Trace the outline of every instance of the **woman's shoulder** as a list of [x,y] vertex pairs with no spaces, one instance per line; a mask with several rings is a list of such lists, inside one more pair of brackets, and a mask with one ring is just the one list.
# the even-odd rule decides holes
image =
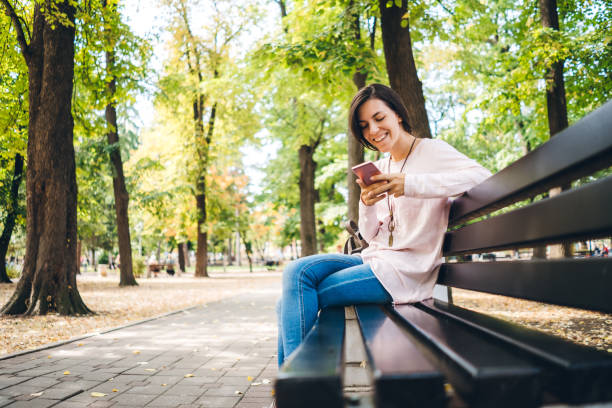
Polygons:
[[461,153],[450,144],[444,140],[438,139],[422,138],[419,144],[420,151],[421,154],[433,154],[437,155],[444,154],[456,155]]
[[445,141],[441,139],[426,138],[422,138],[419,144],[424,148],[434,149],[441,150],[451,149],[455,150],[450,144]]

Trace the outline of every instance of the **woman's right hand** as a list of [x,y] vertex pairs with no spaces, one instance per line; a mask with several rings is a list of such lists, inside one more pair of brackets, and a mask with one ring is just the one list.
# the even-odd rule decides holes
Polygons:
[[385,193],[377,195],[376,196],[373,192],[376,188],[388,183],[386,180],[378,182],[373,183],[367,186],[358,178],[356,181],[360,188],[361,188],[361,192],[360,197],[363,203],[367,206],[371,206],[381,200],[385,198],[386,194]]

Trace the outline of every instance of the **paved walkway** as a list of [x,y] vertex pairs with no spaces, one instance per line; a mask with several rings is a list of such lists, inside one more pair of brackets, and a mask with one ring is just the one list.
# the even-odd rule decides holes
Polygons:
[[272,400],[272,387],[276,372],[276,332],[274,311],[275,291],[254,293],[209,304],[49,349],[0,360],[0,407],[59,408],[93,407],[97,408],[172,407],[190,408],[201,407],[267,408]]

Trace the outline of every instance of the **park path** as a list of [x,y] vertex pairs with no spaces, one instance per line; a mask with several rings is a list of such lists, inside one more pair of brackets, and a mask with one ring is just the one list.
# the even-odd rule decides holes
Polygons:
[[274,305],[278,295],[278,289],[261,290],[196,307],[55,347],[0,360],[0,407],[59,408],[92,407],[96,408],[173,407],[266,408],[271,404],[273,381],[276,375],[276,333]]

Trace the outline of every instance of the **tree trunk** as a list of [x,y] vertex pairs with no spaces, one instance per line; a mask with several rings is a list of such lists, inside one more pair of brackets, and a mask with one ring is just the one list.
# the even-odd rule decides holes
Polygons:
[[[108,127],[107,140],[110,147],[110,158],[112,170],[114,196],[120,261],[120,281],[119,286],[133,286],[138,285],[133,274],[132,256],[128,209],[129,205],[129,196],[126,188],[119,142],[116,107],[113,102],[116,92],[116,79],[113,73],[113,69],[115,62],[114,46],[110,37],[112,33],[107,33],[108,38],[107,44],[112,48],[106,51],[106,70],[107,74],[111,79],[107,84],[108,97],[110,101],[106,106],[105,115]],[[104,0],[102,5],[106,8],[108,3]]]
[[[546,74],[546,94],[548,115],[549,131],[551,137],[568,127],[568,122],[563,72],[564,61],[562,60],[554,63],[548,70]],[[557,0],[539,0],[542,27],[546,28],[550,28],[556,31],[560,29],[557,11]]]
[[77,266],[78,264],[77,270],[77,274],[81,274],[81,266],[82,246],[82,241],[77,239]]
[[15,224],[18,210],[18,194],[23,176],[23,157],[19,154],[15,154],[13,176],[8,204],[8,210],[6,220],[2,234],[0,237],[0,283],[12,283],[8,275],[6,268],[6,256]]
[[196,196],[196,205],[198,214],[197,227],[197,241],[196,258],[195,277],[208,277],[207,268],[207,235],[205,223],[206,223],[206,201],[205,197],[203,176],[201,176],[201,183],[198,188],[199,192]]
[[317,252],[315,213],[315,209],[316,193],[314,184],[316,164],[313,157],[316,145],[302,145],[299,149],[300,177],[299,183],[300,193],[300,226],[301,252],[301,257],[316,254]]
[[98,270],[97,265],[97,260],[95,250],[95,248],[91,248],[91,260],[92,258],[91,264],[93,268],[93,271],[97,273]]
[[178,243],[178,256],[179,270],[184,273],[186,272],[185,265],[185,249],[186,243]]
[[245,249],[245,253],[247,257],[249,268],[250,273],[254,272],[253,271],[252,264],[252,256],[251,258],[252,250],[252,242],[245,240],[246,233],[238,231],[238,240],[243,242]]
[[240,233],[237,231],[235,235],[235,244],[236,244],[235,248],[236,258],[236,262],[238,266],[242,266],[241,253],[241,248]]
[[[561,131],[568,127],[568,122],[565,89],[563,73],[564,67],[564,59],[551,64],[546,74],[546,89],[547,111],[549,130],[549,134],[551,138]],[[542,27],[546,28],[550,28],[556,31],[560,31],[556,0],[539,0]],[[573,249],[570,242],[565,242],[562,244],[551,246],[551,258],[570,257],[573,255]],[[565,185],[558,188],[551,189],[549,193],[551,197],[571,188],[571,185]]]
[[405,27],[402,27],[402,18],[407,12],[407,0],[402,0],[402,7],[397,7],[394,1],[391,7],[386,7],[388,0],[378,0],[381,13],[381,21],[382,37],[388,76],[391,87],[400,95],[407,109],[413,136],[424,138],[432,138],[422,89],[422,84],[418,77],[412,49],[408,18],[403,19]]
[[184,246],[185,265],[186,269],[188,267],[191,267],[191,263],[189,249],[190,241],[187,241]]
[[[359,203],[361,190],[356,182],[356,177],[351,168],[364,161],[364,147],[358,140],[347,132],[348,167],[347,172],[348,198],[348,207],[347,216],[348,220],[353,220],[358,224],[359,214]],[[349,2],[349,14],[352,19],[352,26],[355,37],[355,41],[361,42],[361,34],[359,14],[353,10],[354,1]],[[353,76],[353,81],[358,91],[365,87],[367,75],[364,71],[364,68],[358,68]]]
[[[27,188],[27,201],[26,253],[22,276],[11,298],[1,310],[3,314],[43,315],[53,311],[63,315],[70,315],[91,313],[81,298],[76,285],[77,191],[73,137],[73,121],[71,110],[74,70],[75,9],[66,2],[58,2],[53,5],[72,23],[71,27],[49,22],[40,10],[41,5],[35,2],[30,45],[26,43],[20,18],[11,15],[28,68],[29,92],[29,117],[26,182]],[[9,3],[3,2],[6,8]]]

